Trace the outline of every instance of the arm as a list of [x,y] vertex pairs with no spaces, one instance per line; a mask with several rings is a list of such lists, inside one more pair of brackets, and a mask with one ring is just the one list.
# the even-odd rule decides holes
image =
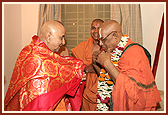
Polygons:
[[92,55],[92,65],[94,68],[97,74],[99,75],[101,70],[101,65],[100,64],[96,62],[97,58],[97,57],[101,51],[97,50],[99,51],[94,51]]
[[99,75],[101,70],[100,65],[96,64],[97,63],[92,63],[92,65],[94,69],[97,74],[98,75]]
[[120,72],[119,71],[114,65],[111,61],[107,60],[104,62],[104,67],[113,81],[115,85],[117,77]]

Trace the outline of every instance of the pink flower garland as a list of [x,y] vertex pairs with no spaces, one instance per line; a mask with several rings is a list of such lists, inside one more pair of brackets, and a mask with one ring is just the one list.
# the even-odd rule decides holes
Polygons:
[[98,97],[96,98],[99,98],[102,104],[103,103],[109,103],[107,102],[111,99],[108,97],[107,97],[103,100],[100,96],[99,94],[95,95]]

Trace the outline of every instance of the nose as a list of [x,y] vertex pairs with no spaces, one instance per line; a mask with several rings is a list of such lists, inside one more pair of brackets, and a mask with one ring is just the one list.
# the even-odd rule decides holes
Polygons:
[[62,41],[62,45],[65,45],[65,38],[63,38]]
[[98,32],[100,30],[97,28],[96,27],[95,32]]

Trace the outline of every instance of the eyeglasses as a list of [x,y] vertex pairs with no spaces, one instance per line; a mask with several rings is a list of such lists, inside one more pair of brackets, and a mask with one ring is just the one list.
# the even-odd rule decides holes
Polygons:
[[104,43],[107,37],[111,35],[113,32],[113,36],[115,33],[119,33],[119,31],[114,31],[110,32],[107,36],[99,38],[99,40],[100,40]]

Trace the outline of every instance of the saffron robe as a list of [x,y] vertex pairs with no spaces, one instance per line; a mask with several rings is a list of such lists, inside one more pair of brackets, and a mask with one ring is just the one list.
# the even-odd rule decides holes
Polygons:
[[[113,87],[112,97],[113,99],[113,110],[116,111],[140,111],[155,110],[155,106],[156,107],[158,102],[161,101],[160,95],[156,85],[155,82],[154,77],[152,73],[148,58],[147,57],[144,51],[141,47],[137,45],[133,45],[124,52],[118,62],[118,66],[117,68],[120,72],[118,76],[117,77],[115,85]],[[128,38],[128,42],[125,47],[126,48],[129,44],[134,43],[129,39]]]
[[[83,99],[81,109],[81,111],[96,111],[97,107],[97,99],[96,95],[97,91],[98,77],[96,73],[86,73],[86,85],[84,89],[83,95]],[[77,58],[82,60],[86,66],[90,65],[92,62],[92,56],[93,42],[93,38],[91,37],[86,41],[84,41],[82,42],[74,48],[72,49],[71,50],[74,56]]]
[[81,104],[82,100],[83,86],[80,84],[84,69],[84,63],[80,60],[72,57],[66,56],[68,57],[62,57],[58,54],[51,51],[44,42],[40,41],[39,36],[33,36],[31,43],[23,48],[18,57],[15,65],[9,86],[5,97],[4,104],[5,110],[20,111],[36,111],[59,110],[66,110],[64,99],[66,94],[72,96],[69,99],[72,106],[72,110],[79,111]]

